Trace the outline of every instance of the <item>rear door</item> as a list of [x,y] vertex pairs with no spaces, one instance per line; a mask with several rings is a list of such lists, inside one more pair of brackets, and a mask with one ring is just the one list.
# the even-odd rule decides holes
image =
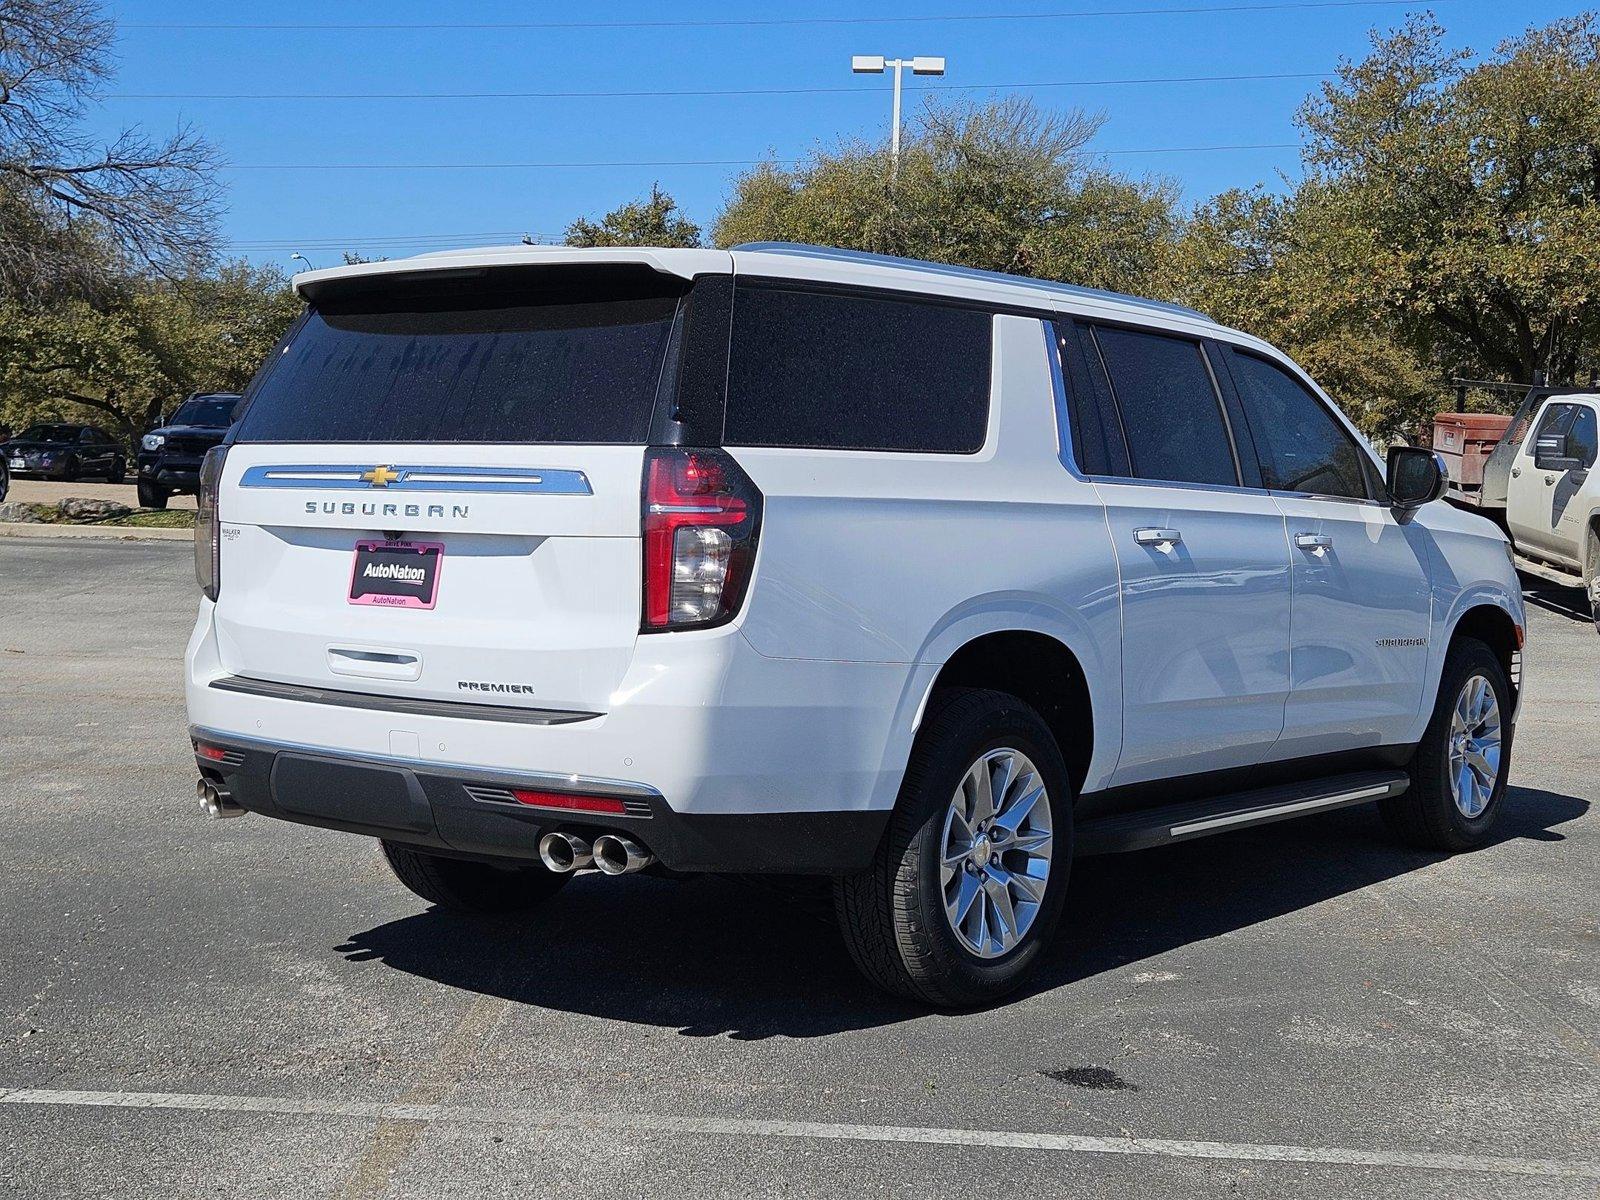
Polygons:
[[1080,342],[1095,390],[1110,386],[1100,401],[1114,416],[1089,422],[1113,443],[1108,475],[1095,478],[1119,562],[1123,631],[1124,745],[1112,782],[1113,786],[1252,765],[1269,756],[1280,734],[1289,682],[1290,572],[1283,517],[1267,495],[1242,478],[1227,414],[1199,340],[1105,325],[1079,328]]
[[640,624],[641,465],[687,287],[685,281],[641,267],[538,267],[367,279],[318,292],[304,320],[251,389],[228,451],[220,490],[221,582],[214,620],[226,671],[250,679],[412,697],[603,713],[624,674]]

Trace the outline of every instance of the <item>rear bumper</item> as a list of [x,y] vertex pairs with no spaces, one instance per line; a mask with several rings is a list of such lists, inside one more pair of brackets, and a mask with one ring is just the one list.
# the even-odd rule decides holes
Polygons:
[[[394,758],[371,758],[258,740],[196,727],[189,732],[196,742],[221,752],[222,758],[196,756],[201,773],[224,788],[244,809],[271,817],[365,835],[451,854],[494,859],[536,859],[541,836],[557,828],[593,838],[604,832],[625,832],[649,849],[665,867],[679,872],[766,873],[829,875],[856,872],[868,865],[889,814],[885,811],[723,814],[677,814],[653,788],[624,781],[534,775],[451,766]],[[617,798],[627,811],[614,814],[576,814],[522,805],[510,794],[513,787]]]
[[[203,601],[185,661],[189,725],[210,743],[239,750],[242,766],[212,771],[242,775],[235,796],[244,807],[271,815],[484,857],[532,857],[539,837],[553,827],[626,830],[674,870],[846,874],[867,866],[899,792],[918,704],[936,667],[766,658],[734,628],[639,638],[630,665],[600,714],[513,710],[417,697],[391,687],[390,698],[350,694],[383,690],[381,686],[331,676],[324,686],[238,690],[236,677],[222,665],[211,602]],[[363,819],[360,811],[296,799],[292,791],[324,792],[302,762],[277,781],[273,773],[284,753],[304,759],[401,771],[409,802],[389,804],[390,816]],[[642,799],[645,811],[617,817],[543,813],[475,798],[466,786],[520,784],[525,787],[624,793]],[[392,778],[371,790],[400,797]]]

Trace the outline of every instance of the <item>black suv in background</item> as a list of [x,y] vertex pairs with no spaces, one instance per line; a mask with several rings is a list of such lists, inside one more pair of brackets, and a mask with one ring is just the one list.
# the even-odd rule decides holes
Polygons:
[[28,476],[73,482],[85,476],[99,476],[110,482],[122,482],[126,472],[126,454],[118,440],[100,427],[63,423],[42,423],[27,428],[0,446],[0,460],[13,478]]
[[141,507],[164,509],[173,494],[197,494],[200,463],[207,450],[221,443],[232,421],[240,396],[235,393],[192,393],[165,424],[144,434],[137,458],[138,474],[138,497]]

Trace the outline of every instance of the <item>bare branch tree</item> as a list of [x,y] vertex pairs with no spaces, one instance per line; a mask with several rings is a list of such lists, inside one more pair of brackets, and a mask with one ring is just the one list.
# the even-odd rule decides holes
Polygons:
[[183,274],[214,251],[218,158],[212,147],[190,127],[160,138],[131,127],[104,146],[80,130],[83,116],[110,74],[110,47],[115,29],[92,0],[0,0],[0,218],[0,293],[31,298],[91,284],[97,268],[105,267],[108,250],[119,250],[165,274]]

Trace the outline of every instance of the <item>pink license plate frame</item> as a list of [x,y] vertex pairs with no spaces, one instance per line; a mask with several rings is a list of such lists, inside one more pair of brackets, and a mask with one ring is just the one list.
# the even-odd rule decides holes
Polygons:
[[[349,604],[425,610],[432,610],[436,606],[445,544],[440,542],[380,539],[360,539],[355,544],[347,596]],[[411,566],[406,561],[412,554],[418,558],[417,564],[424,572],[423,580],[412,590],[405,579],[390,576],[384,579],[382,585],[404,589],[394,592],[359,590],[363,588],[363,560],[370,566],[386,566],[390,564],[403,568]],[[369,556],[376,552],[386,555],[387,563],[374,563]]]

